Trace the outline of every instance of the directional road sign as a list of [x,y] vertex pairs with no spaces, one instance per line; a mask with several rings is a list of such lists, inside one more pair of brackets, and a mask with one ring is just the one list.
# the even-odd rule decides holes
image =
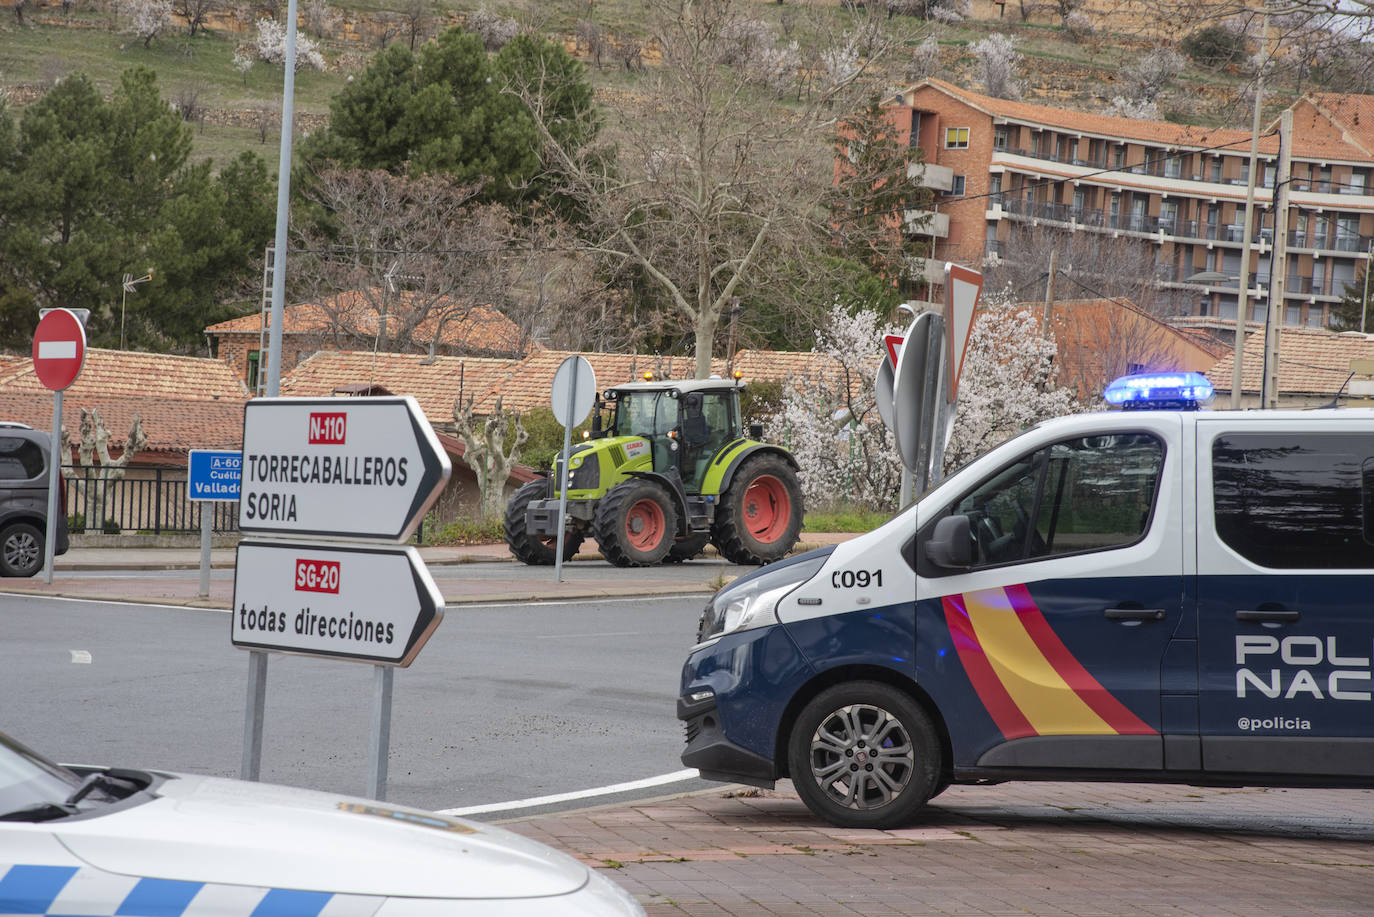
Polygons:
[[243,541],[238,545],[231,630],[232,645],[245,649],[273,651],[404,667],[410,664],[443,618],[443,599],[414,547],[324,544],[304,541],[274,543]]
[[53,309],[46,312],[39,321],[34,334],[32,356],[35,371],[40,382],[49,390],[62,391],[69,387],[80,374],[84,361],[86,338],[83,324],[73,311],[65,309]]
[[244,416],[243,463],[239,525],[244,533],[369,539],[399,542],[409,537],[442,490],[451,473],[451,463],[415,400],[409,396],[397,397],[308,399],[260,398],[246,403]]
[[240,497],[240,484],[242,461],[242,453],[234,451],[193,450],[189,450],[188,481],[188,499],[192,501],[238,501]]
[[946,400],[952,404],[957,400],[957,390],[983,280],[982,274],[969,268],[947,262],[945,266],[945,311],[946,351],[950,362]]

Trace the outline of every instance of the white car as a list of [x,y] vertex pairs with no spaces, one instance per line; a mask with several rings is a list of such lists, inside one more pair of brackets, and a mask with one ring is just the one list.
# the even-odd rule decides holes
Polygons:
[[140,917],[482,917],[642,915],[643,911],[627,892],[571,857],[503,829],[363,799],[227,779],[141,771],[59,766],[0,733],[0,914],[133,915]]

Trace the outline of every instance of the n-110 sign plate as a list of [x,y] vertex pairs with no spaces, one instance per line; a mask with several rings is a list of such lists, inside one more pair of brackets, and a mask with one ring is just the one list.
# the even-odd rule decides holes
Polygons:
[[238,545],[230,637],[235,647],[350,660],[382,665],[408,666],[443,618],[443,598],[415,549],[410,547],[324,544],[304,541],[271,543],[244,541]]
[[259,398],[245,405],[239,527],[244,533],[369,539],[400,542],[408,538],[441,492],[451,472],[451,464],[414,398],[400,397],[308,399]]

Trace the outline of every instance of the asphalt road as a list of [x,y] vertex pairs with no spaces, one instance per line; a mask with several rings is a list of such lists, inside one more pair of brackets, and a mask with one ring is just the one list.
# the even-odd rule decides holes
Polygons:
[[[387,799],[431,809],[463,808],[590,789],[679,772],[682,733],[673,713],[679,672],[705,595],[453,607],[411,668],[396,671]],[[229,645],[227,613],[221,611],[7,596],[0,603],[0,697],[4,697],[2,730],[54,758],[70,762],[140,766],[239,777],[249,656]],[[270,656],[261,780],[355,794],[365,793],[374,669],[361,664],[274,655]],[[695,778],[639,795],[705,787]]]

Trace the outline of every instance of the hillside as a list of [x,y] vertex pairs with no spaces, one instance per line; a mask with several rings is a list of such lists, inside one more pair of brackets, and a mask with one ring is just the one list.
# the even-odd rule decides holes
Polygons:
[[[83,71],[107,89],[128,66],[144,65],[157,72],[163,95],[196,127],[195,155],[221,161],[247,148],[276,163],[281,69],[259,61],[245,74],[233,68],[234,51],[250,41],[260,8],[223,4],[193,39],[181,19],[147,44],[127,31],[128,21],[109,0],[70,4],[28,1],[21,17],[0,20],[0,83],[13,106],[23,107],[68,72]],[[898,16],[886,25],[906,31],[909,49],[933,33],[941,45],[940,77],[977,88],[970,45],[996,31],[1016,39],[1027,101],[1100,111],[1116,93],[1120,69],[1159,41],[1146,14],[1124,14],[1116,3],[1094,16],[1092,34],[1076,39],[1041,13],[1022,23],[1016,6],[976,0],[969,20],[948,25]],[[295,81],[298,130],[308,132],[327,122],[329,99],[384,43],[422,38],[467,19],[480,6],[475,2],[428,6],[418,0],[346,0],[333,6],[334,21],[320,25],[319,7],[302,3],[302,33],[317,42],[328,64],[324,71],[300,70]],[[602,104],[613,111],[637,105],[635,65],[654,66],[643,0],[516,0],[485,4],[487,10],[516,19],[525,28],[560,40],[584,61]],[[1243,126],[1249,121],[1239,76],[1190,66],[1159,98],[1161,115],[1176,121]],[[814,56],[821,41],[817,23],[838,32],[849,22],[834,0],[804,5],[756,0],[757,17]],[[904,72],[908,53],[889,60],[871,79],[875,93],[910,82]],[[1294,86],[1273,86],[1265,108],[1276,112],[1290,100]],[[1106,24],[1132,31],[1107,31]]]

